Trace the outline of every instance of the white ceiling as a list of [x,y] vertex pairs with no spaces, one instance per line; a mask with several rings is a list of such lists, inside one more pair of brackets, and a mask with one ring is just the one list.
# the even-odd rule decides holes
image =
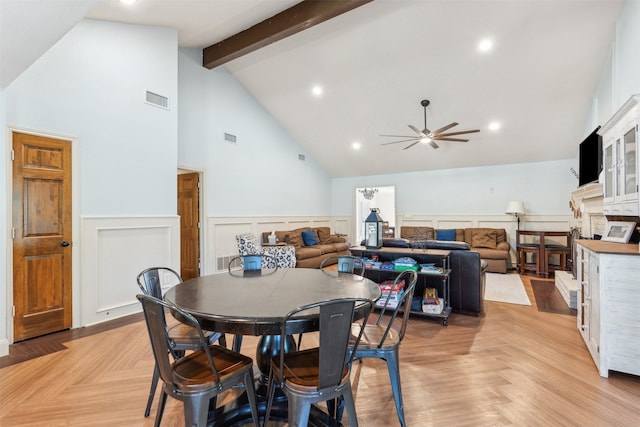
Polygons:
[[[576,158],[578,145],[588,130],[591,99],[611,46],[623,0],[493,1],[378,0],[224,65],[286,130],[332,177],[365,175]],[[101,0],[86,17],[139,24],[177,27],[181,46],[204,48],[292,6],[298,0],[199,0],[140,0],[132,7],[124,7],[115,0]],[[412,135],[408,124],[424,128],[422,98],[432,101],[427,110],[428,128],[435,129],[455,121],[461,124],[450,131],[479,128],[482,132],[469,135],[469,143],[441,143],[438,150],[419,144],[405,151],[405,144],[381,145],[394,139],[379,136],[383,134]],[[30,1],[0,0],[1,13],[27,3],[54,3],[68,8],[70,21],[91,1]],[[477,43],[486,36],[494,40],[494,50],[483,54],[476,51]],[[324,86],[324,96],[315,99],[310,92],[313,83]],[[488,131],[488,123],[499,120],[503,127],[497,132]],[[17,35],[13,39],[34,43],[33,37]],[[34,32],[47,33],[48,25],[38,25]],[[350,144],[360,141],[361,151],[353,151]],[[57,16],[57,27],[64,20]]]

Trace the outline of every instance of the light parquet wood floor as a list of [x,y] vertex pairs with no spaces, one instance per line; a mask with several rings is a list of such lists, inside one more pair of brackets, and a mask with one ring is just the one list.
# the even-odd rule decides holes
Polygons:
[[[478,317],[452,314],[447,327],[428,319],[412,318],[401,350],[401,375],[407,426],[640,426],[640,377],[611,372],[609,379],[600,377],[576,329],[576,316],[537,311],[529,277],[522,277],[533,306],[523,306],[485,301],[485,315]],[[143,417],[153,365],[146,329],[142,319],[110,330],[63,342],[65,348],[27,361],[5,365],[0,371],[0,426],[153,426],[154,407],[150,418]],[[384,427],[398,425],[386,365],[380,360],[367,360],[361,364],[355,363],[353,375],[359,424],[366,427]],[[169,398],[162,426],[179,426],[183,424],[181,403]],[[243,352],[254,357],[256,338],[245,337]]]

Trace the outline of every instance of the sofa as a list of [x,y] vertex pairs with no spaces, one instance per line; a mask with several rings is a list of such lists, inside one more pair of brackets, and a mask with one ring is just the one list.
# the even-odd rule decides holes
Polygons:
[[[329,227],[303,227],[298,229],[283,231],[275,231],[276,240],[276,244],[285,244],[294,247],[295,251],[296,263],[296,268],[319,268],[324,259],[331,256],[350,255],[349,246],[345,238],[332,234]],[[271,232],[264,232],[262,235],[263,246],[268,246],[268,238]],[[330,260],[327,265],[337,262],[337,260]]]
[[409,241],[410,247],[426,247],[434,245],[433,240],[438,242],[443,241],[463,242],[468,245],[468,249],[479,253],[481,259],[487,263],[487,272],[503,273],[507,272],[510,256],[510,247],[505,229],[493,228],[474,228],[439,230],[426,226],[402,226],[400,230],[400,237]]

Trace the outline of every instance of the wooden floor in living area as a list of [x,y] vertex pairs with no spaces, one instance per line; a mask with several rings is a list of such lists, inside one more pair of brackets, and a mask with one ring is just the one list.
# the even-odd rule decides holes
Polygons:
[[[611,372],[609,379],[600,377],[576,328],[576,316],[537,310],[529,276],[522,276],[532,307],[485,301],[485,315],[478,317],[452,314],[447,328],[432,320],[412,317],[401,351],[401,373],[407,426],[637,426],[640,422],[640,377]],[[11,355],[0,359],[0,426],[152,426],[155,404],[150,418],[143,417],[153,365],[146,329],[141,315],[115,322],[110,330],[106,325],[66,332],[12,346]],[[382,427],[398,425],[386,365],[379,360],[367,360],[361,365],[355,363],[353,376],[359,424],[363,426]],[[162,426],[183,426],[181,403],[169,399]],[[246,337],[242,350],[252,357],[256,338]]]

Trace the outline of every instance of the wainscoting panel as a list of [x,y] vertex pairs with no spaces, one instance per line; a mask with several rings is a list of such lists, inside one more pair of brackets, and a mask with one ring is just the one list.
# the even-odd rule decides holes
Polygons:
[[81,299],[81,327],[130,314],[140,311],[139,303],[135,297],[140,291],[136,282],[137,275],[146,268],[154,266],[166,266],[180,271],[180,242],[179,238],[180,226],[178,215],[168,217],[82,218]]

